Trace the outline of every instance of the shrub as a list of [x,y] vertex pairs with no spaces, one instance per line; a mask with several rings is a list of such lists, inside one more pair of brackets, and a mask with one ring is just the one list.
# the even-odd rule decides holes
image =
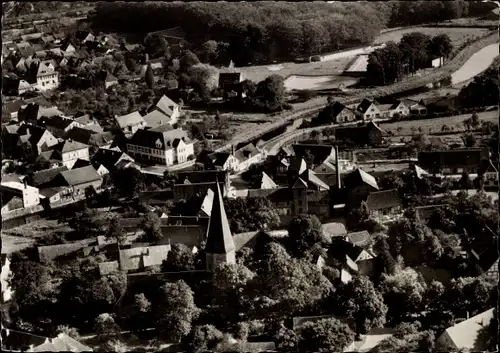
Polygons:
[[319,62],[321,61],[321,57],[317,55],[310,57],[310,62]]

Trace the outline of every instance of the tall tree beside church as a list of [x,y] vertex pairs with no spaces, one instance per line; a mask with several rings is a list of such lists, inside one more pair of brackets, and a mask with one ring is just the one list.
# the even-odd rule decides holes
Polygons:
[[149,89],[154,89],[155,87],[155,79],[153,71],[150,63],[148,63],[148,64],[145,75],[145,81]]

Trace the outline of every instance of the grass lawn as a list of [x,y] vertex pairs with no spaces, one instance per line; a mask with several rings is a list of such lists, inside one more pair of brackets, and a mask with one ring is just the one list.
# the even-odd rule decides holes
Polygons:
[[415,27],[413,28],[405,28],[395,31],[381,34],[375,39],[375,43],[382,43],[390,41],[399,42],[404,34],[415,32],[419,32],[431,36],[435,36],[441,34],[447,34],[450,38],[454,47],[458,47],[468,40],[474,39],[482,36],[489,32],[489,30],[484,28],[445,28],[441,27],[437,28],[431,27]]
[[[429,127],[434,132],[441,132],[441,128],[445,124],[457,131],[464,131],[463,121],[470,118],[471,114],[453,116],[430,119],[425,119],[387,123],[381,123],[380,126],[384,131],[392,131],[396,135],[412,135],[412,128],[419,129],[417,128],[422,127],[425,133],[429,133]],[[498,123],[498,111],[489,111],[487,112],[478,112],[479,120],[490,121],[494,123]],[[397,128],[401,128],[400,132]]]

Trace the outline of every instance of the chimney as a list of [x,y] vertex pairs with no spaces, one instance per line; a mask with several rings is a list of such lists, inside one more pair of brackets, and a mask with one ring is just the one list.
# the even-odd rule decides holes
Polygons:
[[235,154],[235,145],[232,145],[231,148],[231,152],[234,157]]
[[340,168],[339,161],[339,154],[338,145],[335,145],[335,163],[336,173],[337,189],[340,190],[341,188]]
[[27,189],[27,180],[25,179],[23,179],[24,189]]
[[145,60],[145,63],[148,64],[149,60],[149,54],[147,53],[145,53],[145,58],[144,56]]

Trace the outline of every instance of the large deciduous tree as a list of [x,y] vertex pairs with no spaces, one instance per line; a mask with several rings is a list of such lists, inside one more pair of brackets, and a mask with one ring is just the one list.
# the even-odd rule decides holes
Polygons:
[[167,259],[163,261],[162,266],[162,272],[168,272],[189,271],[194,270],[195,266],[195,256],[190,248],[183,244],[178,243],[173,245],[169,253],[168,254]]
[[316,244],[326,242],[326,239],[323,234],[322,225],[316,216],[312,215],[300,215],[293,218],[288,228],[289,251],[295,256],[302,257],[306,254],[307,250],[311,249]]
[[167,339],[173,342],[178,342],[184,337],[190,333],[193,320],[198,316],[199,310],[195,304],[192,290],[183,280],[172,283],[167,283],[160,288],[160,297],[155,308],[155,312],[158,320],[158,325],[163,336]]
[[329,352],[341,352],[349,346],[354,340],[355,335],[349,327],[349,326],[336,319],[333,318],[329,319],[324,319],[313,322],[307,322],[300,327],[299,332],[299,338],[298,347],[300,351]]

